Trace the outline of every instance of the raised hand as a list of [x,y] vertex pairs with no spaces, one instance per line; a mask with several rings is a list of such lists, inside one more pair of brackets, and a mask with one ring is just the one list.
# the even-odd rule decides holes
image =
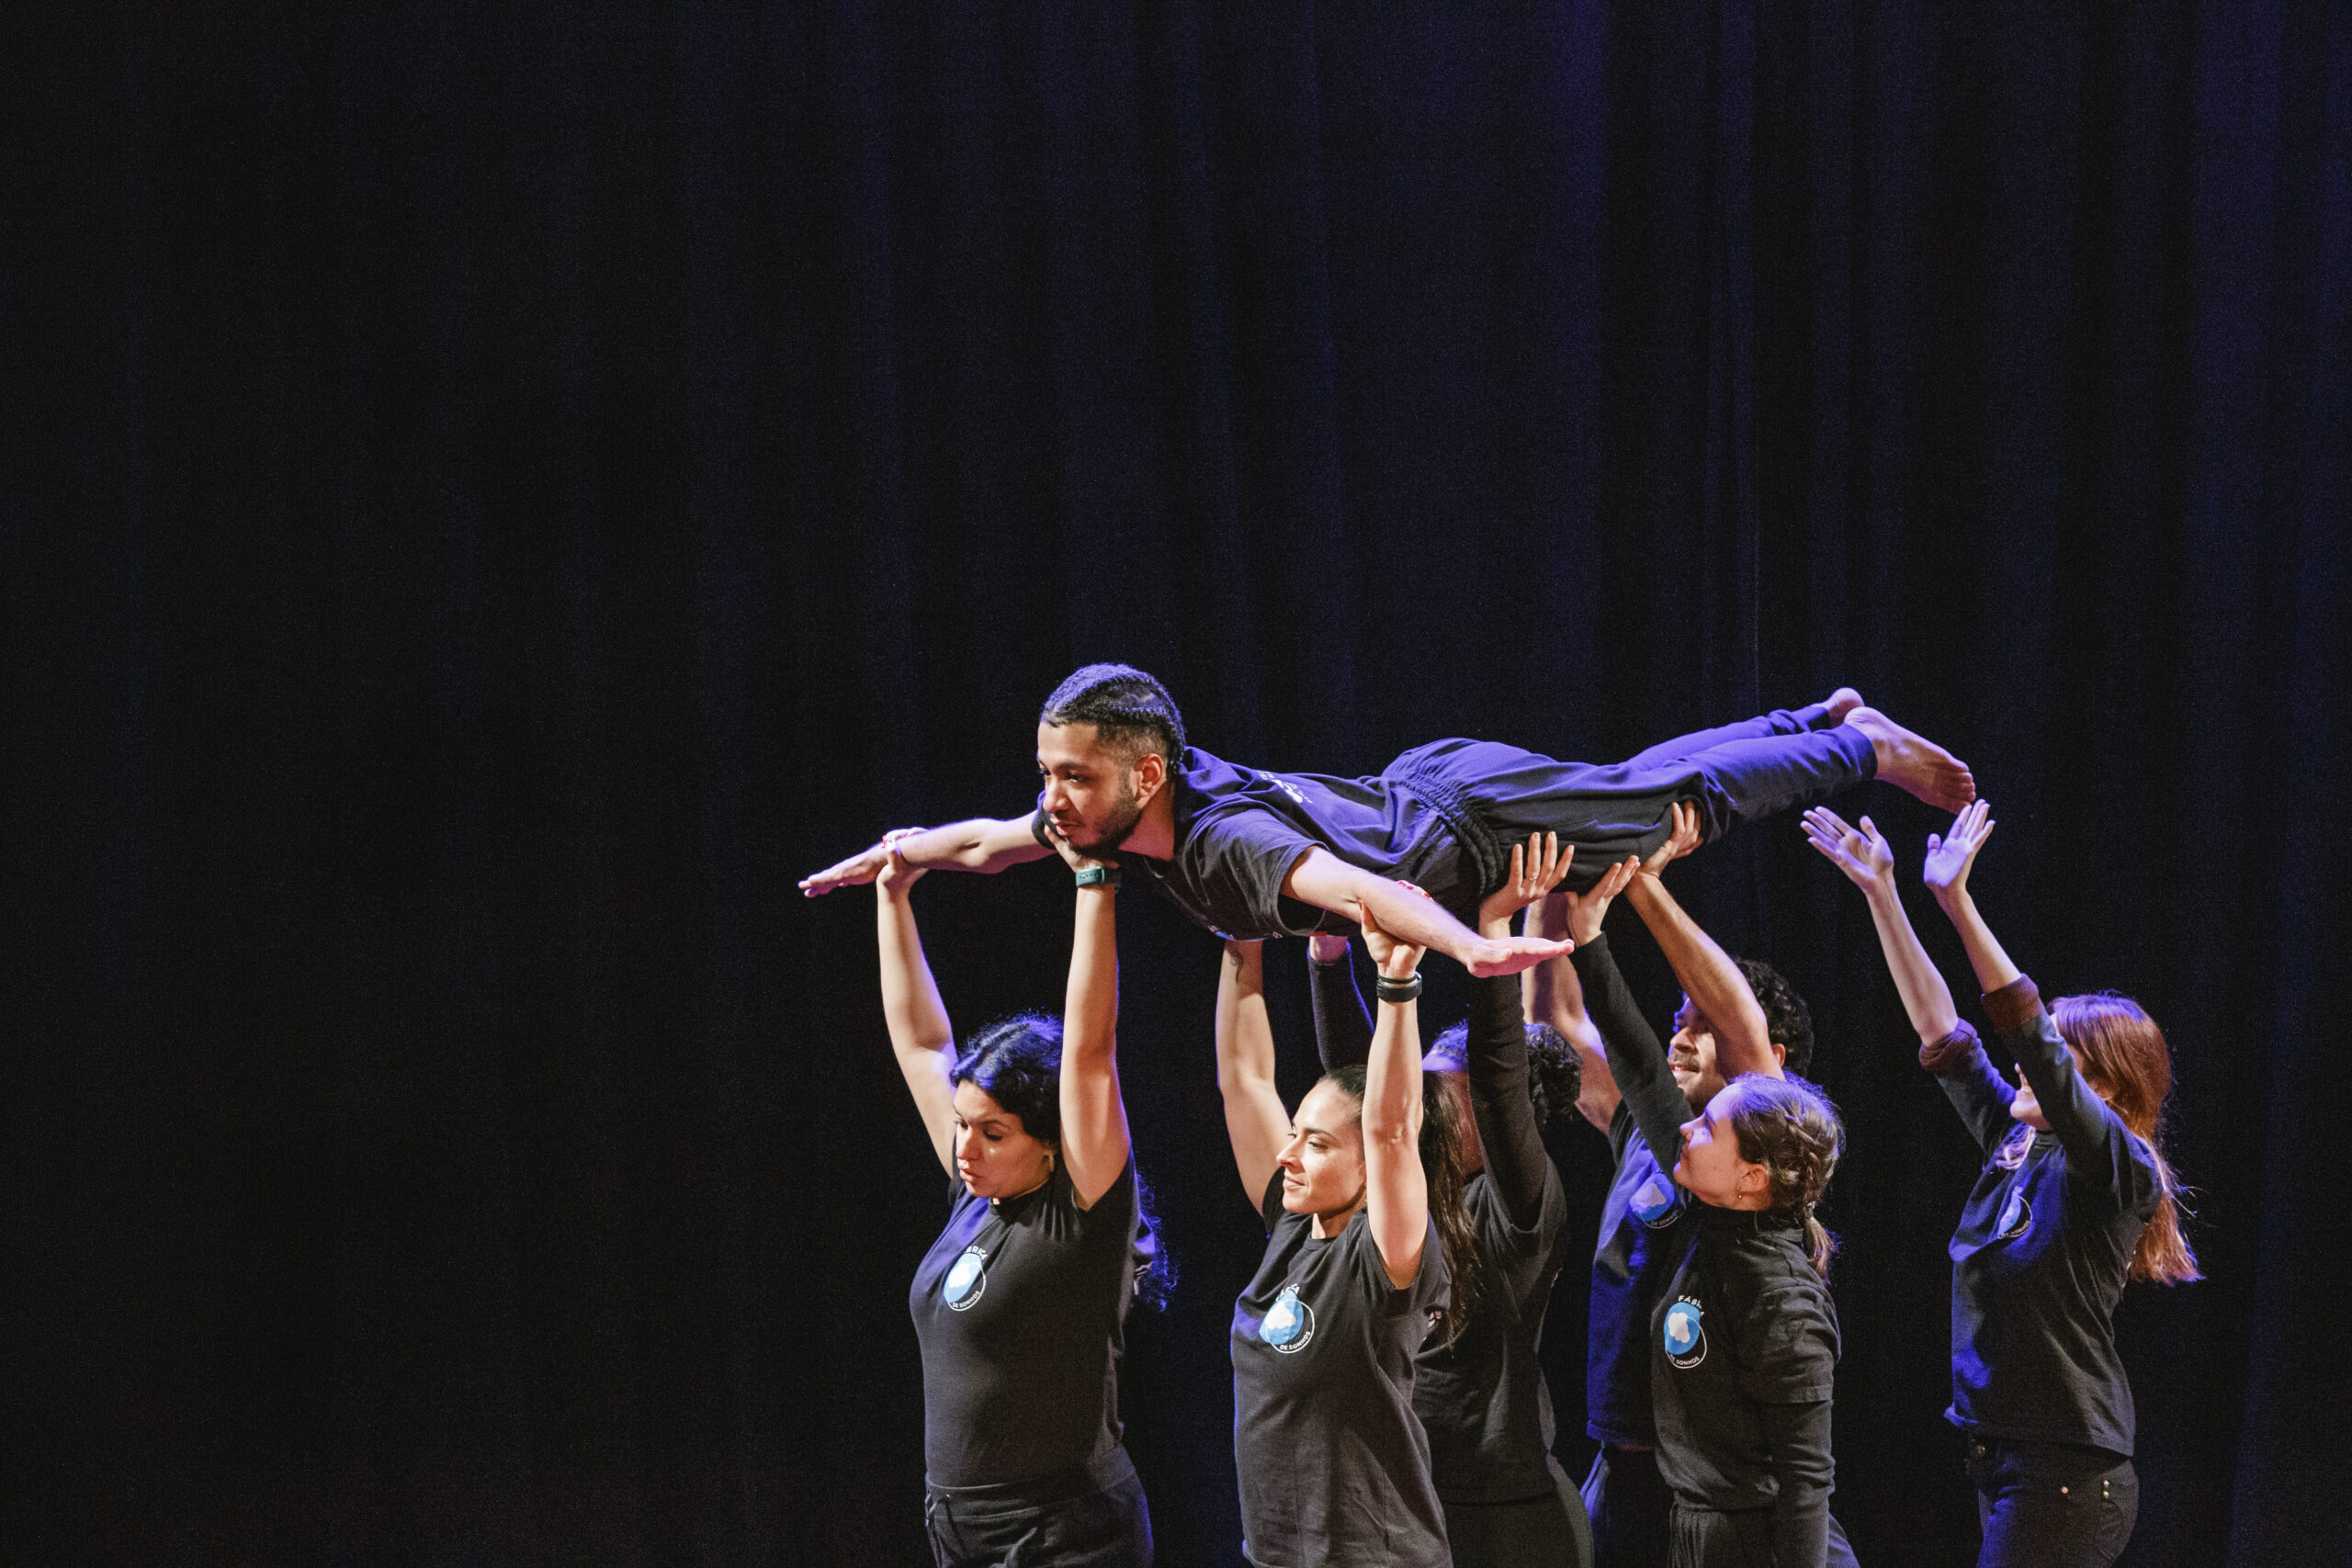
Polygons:
[[1561,895],[1560,904],[1566,918],[1566,934],[1579,947],[1598,938],[1607,910],[1614,897],[1623,892],[1644,869],[1642,861],[1630,857],[1609,869],[1590,890],[1581,895],[1571,892]]
[[[1425,949],[1398,941],[1379,927],[1371,907],[1365,904],[1361,927],[1367,950],[1380,974],[1393,979],[1404,979],[1415,973]],[[1396,886],[1422,898],[1430,897],[1425,890],[1397,878]]]
[[1886,840],[1867,815],[1860,818],[1859,829],[1850,826],[1828,808],[1816,807],[1804,813],[1803,822],[1807,840],[1866,894],[1893,887],[1894,858]]
[[1531,834],[1526,845],[1513,845],[1510,873],[1505,882],[1481,903],[1478,918],[1480,929],[1506,923],[1520,909],[1549,895],[1566,875],[1573,861],[1574,846],[1562,851],[1556,833]]
[[[797,886],[807,897],[816,897],[845,886],[861,885],[874,881],[890,861],[889,838],[886,839],[820,872],[800,880]],[[894,836],[901,836],[920,829],[894,829]]]
[[1929,835],[1922,877],[1940,904],[1968,896],[1967,881],[1974,860],[1996,824],[1989,816],[1989,802],[1980,799],[1961,809],[1946,835]]
[[1660,875],[1667,865],[1694,851],[1702,841],[1699,818],[1694,806],[1686,802],[1676,802],[1669,809],[1670,830],[1668,840],[1645,860],[1639,869],[1641,873],[1654,877]]
[[884,857],[882,865],[872,878],[880,896],[895,898],[903,897],[915,882],[927,874],[927,868],[910,865],[898,852],[895,846],[898,840],[922,829],[909,828],[894,829],[886,833],[876,848]]

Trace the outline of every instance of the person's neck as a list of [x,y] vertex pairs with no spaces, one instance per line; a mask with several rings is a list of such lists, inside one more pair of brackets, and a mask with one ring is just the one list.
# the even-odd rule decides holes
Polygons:
[[1325,1213],[1317,1213],[1311,1216],[1310,1233],[1317,1240],[1329,1240],[1340,1235],[1355,1215],[1364,1205],[1364,1199],[1361,1196],[1341,1209]]
[[1118,854],[1135,854],[1165,861],[1172,858],[1174,852],[1173,804],[1174,784],[1172,778],[1147,803],[1135,829],[1119,847]]

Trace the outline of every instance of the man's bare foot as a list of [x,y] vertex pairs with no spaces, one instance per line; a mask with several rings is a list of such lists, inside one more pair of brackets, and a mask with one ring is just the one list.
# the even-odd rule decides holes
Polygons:
[[1842,723],[1848,714],[1862,705],[1862,697],[1856,689],[1849,686],[1839,688],[1821,704],[1827,714],[1824,728],[1833,727]]
[[1976,794],[1972,773],[1966,765],[1939,746],[1898,725],[1879,711],[1866,706],[1852,707],[1843,722],[1859,729],[1872,742],[1879,778],[1895,784],[1939,809],[1955,812],[1973,800]]

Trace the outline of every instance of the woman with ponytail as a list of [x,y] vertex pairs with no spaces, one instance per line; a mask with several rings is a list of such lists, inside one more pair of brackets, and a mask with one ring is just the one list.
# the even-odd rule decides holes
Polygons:
[[1857,830],[1824,809],[1806,815],[1807,839],[1864,892],[1892,974],[1920,1043],[1919,1055],[1987,1156],[1953,1237],[1952,1420],[1964,1433],[1983,1529],[1978,1568],[2106,1568],[2128,1542],[2137,1512],[2133,1398],[2114,1343],[2112,1314],[2128,1279],[2178,1284],[2200,1277],[2178,1225],[2176,1179],[2159,1147],[2171,1075],[2165,1037],[2135,1001],[2109,993],[2060,998],[2049,1008],[1996,940],[1969,894],[1969,874],[1994,825],[1982,801],[1961,811],[1949,834],[1928,838],[1924,879],[1961,935],[1997,1037],[2018,1066],[2015,1085],[2003,1081],[1912,931],[1896,888],[1888,844],[1867,817]]
[[1075,933],[1063,1017],[1020,1016],[980,1032],[960,1055],[922,948],[909,893],[922,873],[892,852],[877,879],[877,934],[886,1020],[894,1051],[937,1156],[952,1179],[949,1222],[919,1267],[909,1297],[922,1354],[925,1402],[926,1525],[938,1568],[1149,1568],[1153,1549],[1145,1495],[1123,1444],[1116,1388],[1126,1313],[1136,1295],[1159,1305],[1168,1286],[1133,1158],[1116,1066],[1115,869],[1059,844],[1077,877]]
[[1289,1113],[1277,1092],[1259,943],[1229,940],[1222,966],[1216,1021],[1218,1078],[1236,1165],[1269,1234],[1261,1265],[1236,1303],[1229,1339],[1235,1375],[1235,1441],[1247,1559],[1258,1568],[1301,1568],[1378,1562],[1398,1568],[1450,1568],[1444,1517],[1430,1478],[1429,1440],[1412,1408],[1416,1357],[1429,1337],[1453,1337],[1480,1286],[1474,1226],[1464,1205],[1466,1121],[1453,1095],[1423,1077],[1417,1013],[1419,948],[1395,942],[1367,919],[1363,933],[1378,971],[1379,1015],[1365,1064],[1327,1073]]
[[[1453,1568],[1498,1568],[1521,1564],[1591,1568],[1590,1530],[1580,1497],[1551,1453],[1555,1416],[1538,1357],[1545,1311],[1568,1249],[1566,1193],[1542,1139],[1544,1122],[1577,1116],[1582,1068],[1577,1054],[1551,1024],[1523,1022],[1517,976],[1471,980],[1470,1017],[1442,1032],[1422,1061],[1426,1092],[1452,1098],[1465,1122],[1465,1214],[1475,1228],[1476,1287],[1455,1280],[1455,1299],[1466,1304],[1459,1335],[1429,1339],[1417,1359],[1412,1404],[1430,1438],[1431,1478],[1444,1511]],[[1318,1052],[1328,1071],[1363,1060],[1374,1030],[1356,987],[1345,938],[1317,935],[1311,967]],[[1478,929],[1485,937],[1508,937],[1513,915],[1557,887],[1573,854],[1547,834],[1513,848],[1508,878],[1480,907]]]
[[[1669,1185],[1645,1176],[1628,1205],[1651,1239],[1611,1296],[1612,1319],[1638,1309],[1648,1357],[1642,1448],[1613,1442],[1595,1473],[1612,1519],[1600,1557],[1604,1568],[1663,1561],[1679,1568],[1818,1568],[1854,1561],[1828,1504],[1832,1489],[1831,1398],[1839,1333],[1826,1281],[1831,1244],[1815,1213],[1843,1146],[1838,1114],[1822,1092],[1788,1072],[1810,1050],[1810,1027],[1792,990],[1764,965],[1733,960],[1679,907],[1659,879],[1666,863],[1697,845],[1696,822],[1677,820],[1668,841],[1646,863],[1627,861],[1609,871],[1589,894],[1566,897],[1574,963],[1623,1102],[1611,1122],[1623,1175],[1634,1139]],[[1600,926],[1611,898],[1623,891],[1666,953],[1686,993],[1670,1049],[1662,1048],[1631,1000]],[[1646,1496],[1646,1485],[1668,1493],[1656,1526]],[[1602,1273],[1596,1268],[1595,1327],[1600,1333]]]

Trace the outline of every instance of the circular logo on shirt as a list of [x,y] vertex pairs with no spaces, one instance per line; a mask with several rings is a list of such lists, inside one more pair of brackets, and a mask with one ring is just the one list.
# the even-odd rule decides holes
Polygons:
[[1646,1228],[1658,1229],[1673,1223],[1679,1213],[1679,1191],[1672,1183],[1661,1175],[1651,1175],[1633,1194],[1629,1206],[1632,1213]]
[[983,1248],[973,1247],[967,1249],[949,1269],[943,1283],[942,1293],[951,1311],[962,1312],[967,1310],[979,1300],[985,1290],[987,1255]]
[[1296,1287],[1285,1288],[1258,1327],[1259,1338],[1281,1354],[1296,1353],[1306,1346],[1314,1334],[1314,1318],[1311,1307],[1298,1298]]
[[2000,1215],[1996,1231],[1996,1239],[2008,1239],[2023,1235],[2031,1224],[2032,1213],[2022,1190],[2013,1187]]
[[1699,1303],[1685,1297],[1669,1305],[1663,1320],[1663,1344],[1669,1362],[1678,1369],[1688,1370],[1702,1364],[1706,1356],[1706,1341],[1702,1325],[1702,1310]]

